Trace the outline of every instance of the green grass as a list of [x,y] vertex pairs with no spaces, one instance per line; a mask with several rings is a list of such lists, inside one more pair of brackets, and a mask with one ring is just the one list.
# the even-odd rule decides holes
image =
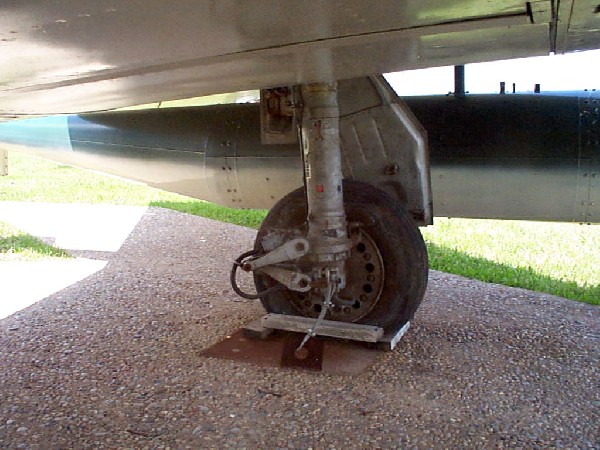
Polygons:
[[266,210],[240,210],[223,207],[207,202],[149,187],[145,185],[49,162],[45,160],[11,152],[9,164],[9,176],[0,177],[0,201],[58,202],[79,203],[98,203],[158,206],[249,227],[258,228],[266,214]]
[[215,204],[188,198],[182,196],[183,200],[178,201],[164,200],[150,202],[150,206],[156,206],[175,210],[234,224],[258,229],[267,214],[267,210],[241,210],[223,207]]
[[70,258],[69,254],[62,250],[46,244],[36,237],[29,235],[5,223],[0,222],[0,261],[26,261],[50,258]]
[[[429,249],[431,268],[461,275],[471,278],[544,292],[593,304],[600,305],[600,273],[597,254],[600,247],[600,225],[589,226],[574,224],[458,219],[436,219],[436,225],[422,230]],[[102,203],[159,206],[250,227],[257,228],[267,212],[263,210],[235,210],[117,179],[75,169],[22,155],[10,153],[9,176],[0,178],[0,200],[59,202]],[[0,239],[5,239],[4,232],[0,228]],[[0,252],[6,253],[3,246]]]
[[600,305],[600,273],[597,254],[600,247],[600,226],[563,223],[554,223],[436,218],[434,226],[422,230],[428,246],[431,267],[440,270],[479,280],[544,292],[593,304]]

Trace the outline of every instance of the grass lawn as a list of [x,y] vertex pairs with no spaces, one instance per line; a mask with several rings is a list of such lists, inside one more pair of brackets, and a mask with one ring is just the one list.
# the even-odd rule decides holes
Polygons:
[[428,246],[431,267],[443,271],[458,274],[469,278],[549,293],[560,296],[593,304],[600,305],[600,270],[598,262],[598,252],[600,248],[600,226],[563,223],[435,218],[435,225],[422,230]]
[[[422,230],[429,249],[431,268],[485,281],[545,292],[593,304],[600,305],[600,271],[597,254],[600,249],[600,225],[584,225],[574,224],[437,218],[435,225]],[[17,154],[10,153],[9,176],[0,177],[0,201],[26,201],[104,203],[159,206],[250,227],[257,228],[266,214],[265,210],[235,210],[113,178]],[[39,243],[31,243],[20,235],[19,239],[14,238],[16,230],[0,225],[0,259],[20,254],[27,258],[43,256],[61,256],[59,249],[39,250]],[[32,247],[34,256],[28,252]]]
[[71,256],[65,251],[46,244],[38,238],[27,234],[7,224],[0,222],[0,261],[14,261],[35,260],[49,258],[68,258]]

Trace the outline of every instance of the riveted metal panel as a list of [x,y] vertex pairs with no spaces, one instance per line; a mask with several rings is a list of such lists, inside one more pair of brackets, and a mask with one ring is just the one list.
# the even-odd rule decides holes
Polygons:
[[[210,193],[217,203],[236,208],[270,208],[284,195],[302,185],[302,166],[298,142],[291,144],[278,144],[262,145],[261,140],[259,106],[253,103],[245,105],[229,105],[218,108],[222,113],[221,119],[215,130],[211,130],[211,139],[207,153],[206,174]],[[211,191],[218,191],[218,197]]]
[[211,198],[217,199],[218,203],[225,204],[232,207],[236,207],[239,202],[239,187],[236,174],[237,169],[236,164],[236,159],[239,136],[239,125],[238,120],[227,114],[222,114],[218,121],[212,123],[211,129],[207,130],[209,137],[206,151],[205,178],[207,186],[207,192],[210,192]]
[[434,194],[434,211],[436,216],[455,217],[564,221],[569,222],[579,220],[573,215],[574,200],[577,187],[577,160],[570,161],[532,158],[521,158],[517,160],[470,158],[468,159],[436,159],[432,167],[432,187]]
[[594,155],[599,151],[593,147],[598,138],[597,128],[590,128],[593,119],[591,111],[581,111],[583,106],[590,108],[600,97],[596,91],[583,94],[571,93],[548,95],[487,95],[459,98],[448,96],[405,98],[406,102],[428,131],[432,170],[432,187],[434,195],[434,212],[436,216],[485,218],[508,218],[528,220],[599,221],[589,211],[592,193]]
[[576,204],[577,210],[577,216],[580,222],[600,222],[600,96],[596,95],[594,91],[589,91],[587,95],[582,96],[579,100],[580,112],[580,147],[577,196]]
[[397,96],[383,77],[367,77],[339,83],[340,119],[340,138],[342,150],[342,167],[345,178],[365,181],[386,191],[400,202],[420,225],[431,224],[433,216],[429,172],[429,157],[426,132],[405,104]]
[[238,176],[239,195],[236,207],[249,208],[270,208],[280,199],[288,193],[301,186],[303,182],[302,175],[303,165],[299,154],[295,156],[275,155],[271,157],[259,157],[251,158],[241,157],[236,159],[236,165]]

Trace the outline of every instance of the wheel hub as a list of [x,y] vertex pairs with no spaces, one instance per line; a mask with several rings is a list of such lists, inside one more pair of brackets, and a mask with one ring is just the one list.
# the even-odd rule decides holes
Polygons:
[[[332,298],[333,306],[330,308],[327,319],[347,322],[357,322],[371,311],[379,301],[384,284],[384,266],[382,257],[375,243],[364,230],[357,228],[351,236],[354,243],[350,253],[350,257],[346,261],[347,284],[345,288]],[[312,292],[300,293],[287,291],[291,302],[302,315],[309,317],[318,317],[323,307],[323,300],[321,295]]]

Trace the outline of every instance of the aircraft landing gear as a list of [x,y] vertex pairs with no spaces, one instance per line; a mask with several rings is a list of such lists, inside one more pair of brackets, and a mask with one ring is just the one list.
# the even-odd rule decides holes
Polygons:
[[426,249],[421,234],[412,219],[399,203],[386,193],[367,183],[347,180],[342,182],[336,85],[321,83],[303,86],[302,144],[305,158],[305,186],[290,193],[273,207],[259,230],[252,253],[238,261],[238,267],[253,273],[258,296],[268,312],[287,315],[298,315],[315,318],[315,323],[307,336],[314,335],[318,323],[324,319],[381,326],[388,334],[398,331],[412,318],[422,299],[426,288],[428,267]]
[[[353,245],[349,257],[346,261],[347,278],[345,288],[338,291],[333,298],[333,304],[325,318],[332,320],[361,323],[379,326],[388,331],[399,329],[412,318],[422,299],[426,288],[428,268],[426,248],[419,230],[403,208],[381,190],[362,182],[345,181],[343,186],[346,213]],[[261,226],[255,242],[255,250],[265,252],[264,246],[274,234],[292,236],[306,228],[306,206],[303,188],[291,192],[274,206]],[[303,292],[286,289],[261,296],[261,301],[268,312],[280,314],[317,317],[322,307],[322,298],[311,291]],[[273,288],[277,284],[271,277],[256,271],[254,275],[257,292],[261,293]],[[299,260],[296,264],[300,271],[308,269],[311,263]]]

